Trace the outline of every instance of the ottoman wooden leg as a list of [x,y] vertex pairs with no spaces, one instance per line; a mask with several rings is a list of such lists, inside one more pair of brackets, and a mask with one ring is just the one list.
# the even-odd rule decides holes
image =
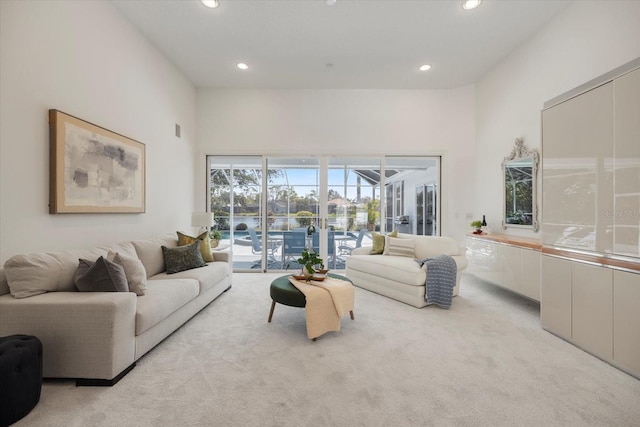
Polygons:
[[351,309],[350,314],[351,320],[354,320],[354,314],[352,310]]
[[272,304],[270,310],[269,316],[268,319],[268,323],[270,323],[272,319],[273,314],[276,302],[274,301],[276,300],[272,300]]

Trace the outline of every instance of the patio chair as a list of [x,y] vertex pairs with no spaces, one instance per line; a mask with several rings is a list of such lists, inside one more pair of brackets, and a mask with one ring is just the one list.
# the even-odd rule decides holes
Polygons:
[[[336,249],[335,242],[335,231],[328,231],[328,255],[332,260],[333,268],[336,269],[336,258],[335,253]],[[315,232],[317,233],[313,233],[313,245],[314,251],[319,252],[319,233]],[[327,264],[328,267],[328,261]]]
[[362,246],[363,237],[368,233],[368,229],[360,229],[357,237],[355,240],[355,246],[350,245],[345,242],[338,246],[338,251],[339,255],[351,255],[352,250]]
[[[263,250],[262,245],[261,239],[257,235],[256,230],[248,227],[248,232],[251,238],[252,248],[252,253],[256,255],[261,255]],[[267,252],[270,260],[275,260],[275,253],[280,246],[280,241],[267,240]]]
[[282,258],[283,266],[286,266],[287,261],[291,259],[296,259],[300,257],[302,252],[305,248],[305,240],[306,232],[292,231],[294,232],[287,232],[283,233]]

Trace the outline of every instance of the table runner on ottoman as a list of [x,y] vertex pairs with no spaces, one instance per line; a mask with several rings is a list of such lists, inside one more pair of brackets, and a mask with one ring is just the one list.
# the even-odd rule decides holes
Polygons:
[[354,304],[354,287],[350,282],[336,278],[328,277],[322,281],[312,281],[308,282],[290,277],[289,279],[292,284],[305,295],[306,303],[305,309],[306,313],[307,334],[309,339],[314,339],[327,332],[332,331],[340,331],[342,315],[343,316],[353,310]]

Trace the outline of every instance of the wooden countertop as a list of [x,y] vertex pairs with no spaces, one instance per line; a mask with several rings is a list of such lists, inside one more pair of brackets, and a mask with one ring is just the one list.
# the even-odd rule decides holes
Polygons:
[[543,247],[541,243],[538,239],[498,234],[478,234],[468,233],[467,237],[474,239],[495,242],[539,251],[543,254],[580,262],[585,262],[628,271],[640,273],[640,262],[624,257],[605,256],[600,254],[593,254],[546,246]]
[[480,234],[468,233],[467,237],[475,239],[490,241],[536,250],[540,252],[542,245],[539,239],[499,234],[494,234],[484,233]]
[[577,252],[550,247],[545,246],[542,250],[542,254],[550,255],[562,258],[596,264],[609,267],[616,269],[628,270],[628,271],[640,273],[640,263],[622,258],[617,258],[595,254]]

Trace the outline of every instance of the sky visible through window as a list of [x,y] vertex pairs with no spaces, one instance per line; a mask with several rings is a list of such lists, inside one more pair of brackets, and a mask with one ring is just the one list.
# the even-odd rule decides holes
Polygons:
[[[280,185],[285,186],[290,184],[298,195],[303,196],[314,190],[317,192],[319,185],[319,171],[314,168],[309,169],[293,168],[278,169],[284,173],[271,182],[270,181],[269,186]],[[330,168],[328,174],[328,181],[329,189],[335,191],[343,198],[345,198],[345,173],[344,168]],[[357,176],[352,170],[348,170],[346,182],[347,187],[346,198],[350,200],[357,200]],[[371,185],[364,180],[361,180],[361,197],[371,197]]]

